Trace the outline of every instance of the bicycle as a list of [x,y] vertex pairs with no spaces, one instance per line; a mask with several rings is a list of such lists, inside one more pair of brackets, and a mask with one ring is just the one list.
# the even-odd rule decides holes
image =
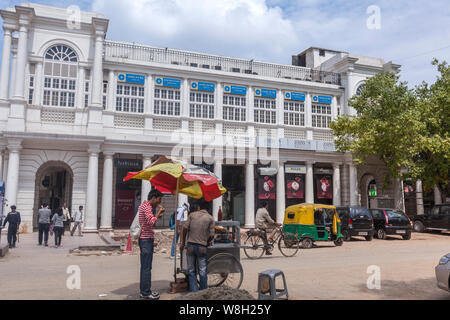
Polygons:
[[288,233],[284,232],[283,227],[277,226],[274,236],[269,240],[267,238],[265,230],[252,229],[246,232],[247,236],[244,241],[244,245],[243,247],[245,255],[250,259],[257,259],[261,257],[266,250],[274,250],[274,244],[278,242],[278,248],[284,257],[291,257],[295,255],[298,251],[300,247],[300,242],[295,234]]

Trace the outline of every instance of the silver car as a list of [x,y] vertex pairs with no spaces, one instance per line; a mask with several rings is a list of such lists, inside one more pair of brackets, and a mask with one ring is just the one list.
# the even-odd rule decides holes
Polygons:
[[437,281],[437,286],[442,289],[446,291],[450,291],[450,253],[441,258],[438,265],[435,268],[436,277]]

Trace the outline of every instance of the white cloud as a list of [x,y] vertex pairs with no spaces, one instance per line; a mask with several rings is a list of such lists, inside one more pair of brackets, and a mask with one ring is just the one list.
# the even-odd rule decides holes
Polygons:
[[247,58],[269,60],[274,57],[288,56],[294,48],[298,46],[298,41],[293,22],[284,18],[282,10],[278,7],[269,8],[264,0],[138,0],[134,1],[110,0],[95,0],[93,4],[93,10],[102,13],[111,20],[109,35],[114,35],[114,39],[119,40],[132,41],[159,46],[177,48]]

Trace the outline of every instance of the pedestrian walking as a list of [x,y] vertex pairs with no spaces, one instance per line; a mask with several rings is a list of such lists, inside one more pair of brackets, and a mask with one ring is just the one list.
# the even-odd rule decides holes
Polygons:
[[7,239],[9,246],[9,248],[15,248],[15,246],[17,239],[17,232],[18,232],[21,221],[20,213],[16,210],[16,206],[12,204],[11,208],[11,212],[8,213],[6,218],[3,223],[3,227],[5,227],[6,223],[8,223],[8,228]]
[[154,248],[154,232],[153,228],[158,219],[161,217],[165,210],[160,204],[162,200],[162,193],[156,189],[149,192],[147,199],[139,206],[137,214],[139,214],[139,224],[141,228],[141,233],[139,238],[140,256],[140,297],[143,299],[147,299],[158,300],[160,297],[159,292],[151,290],[151,275],[152,263]]
[[170,258],[173,259],[175,258],[175,251],[177,243],[181,233],[181,226],[180,222],[184,220],[184,217],[188,215],[187,214],[189,211],[189,205],[188,203],[184,203],[183,205],[178,207],[176,216],[175,229],[175,236],[173,239],[171,250]]
[[[194,292],[199,290],[207,289],[207,248],[214,238],[214,230],[215,224],[214,219],[206,209],[208,205],[208,203],[202,199],[198,201],[198,211],[192,212],[183,226],[182,237],[180,248],[180,253],[186,247],[188,269],[189,291]],[[197,282],[197,281],[197,272],[200,279],[200,289]]]
[[73,214],[74,225],[71,231],[71,235],[72,237],[74,233],[77,228],[78,228],[78,236],[82,237],[83,236],[81,233],[81,228],[83,221],[83,206],[79,206],[79,210],[75,212],[74,216]]
[[62,235],[64,236],[64,234],[66,230],[70,232],[70,226],[72,219],[70,211],[67,207],[67,203],[65,201],[62,208],[64,216],[64,226]]
[[44,239],[44,246],[48,246],[48,242],[50,223],[50,219],[51,211],[48,207],[47,203],[43,203],[43,204],[40,210],[39,208],[38,216],[39,230],[38,241],[38,245],[42,245]]
[[55,234],[55,247],[57,248],[61,246],[61,241],[62,235],[64,228],[64,216],[62,208],[58,208],[56,214],[54,214],[52,218],[53,226],[53,230]]

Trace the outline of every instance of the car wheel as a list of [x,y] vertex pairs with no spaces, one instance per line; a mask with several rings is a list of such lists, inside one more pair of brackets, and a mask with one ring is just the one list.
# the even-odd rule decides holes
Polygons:
[[343,237],[345,241],[350,241],[351,239],[351,237],[348,231],[349,230],[343,230],[342,233]]
[[384,229],[378,229],[377,232],[377,238],[380,239],[384,240],[386,237],[386,233]]
[[373,237],[373,233],[372,235],[369,235],[365,237],[366,241],[372,241]]
[[424,232],[424,226],[422,222],[420,221],[415,221],[414,224],[414,231],[419,232]]
[[334,242],[335,245],[338,246],[342,246],[344,241],[345,240],[341,237],[339,238],[337,238]]
[[313,244],[313,243],[312,239],[308,238],[304,238],[302,241],[302,248],[307,249],[308,249],[312,248]]
[[410,240],[411,238],[411,233],[407,233],[407,234],[402,236],[403,240]]

